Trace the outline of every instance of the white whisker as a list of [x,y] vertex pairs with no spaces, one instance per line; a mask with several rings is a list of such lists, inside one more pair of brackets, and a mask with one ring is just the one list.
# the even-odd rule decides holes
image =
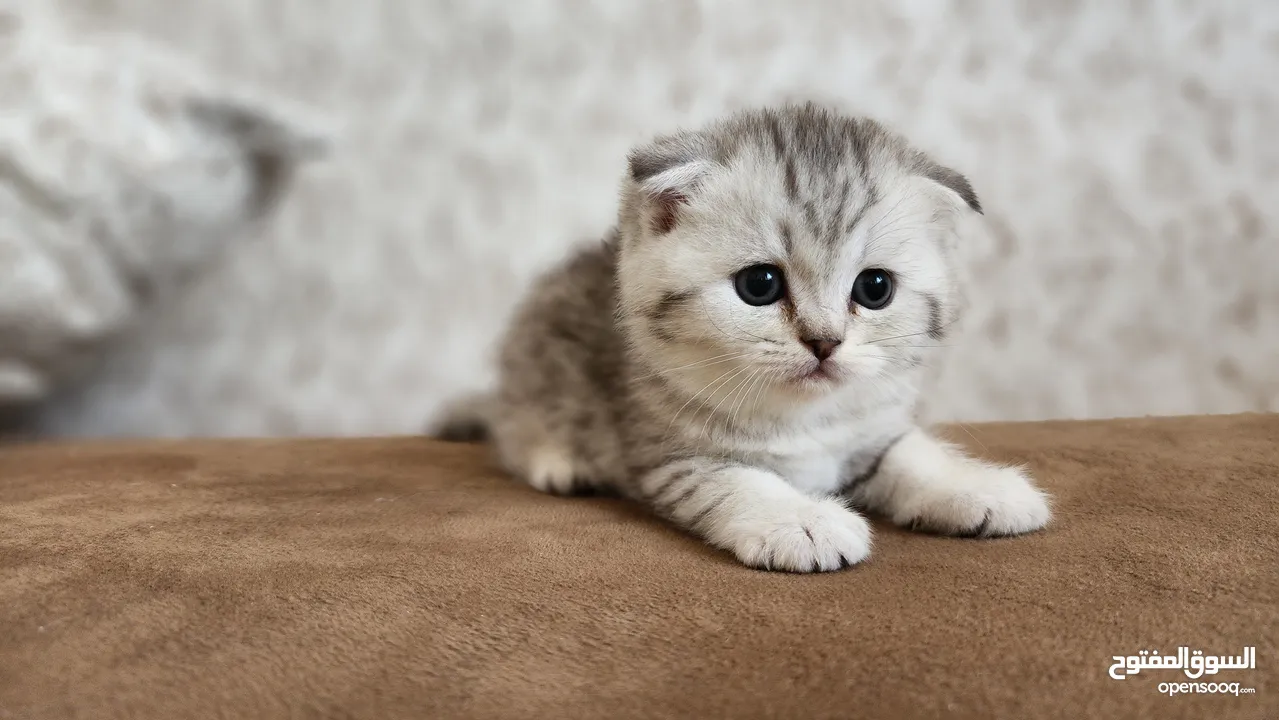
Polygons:
[[[698,439],[697,452],[700,452],[701,441],[705,436],[711,422],[715,417],[723,403],[733,396],[737,391],[743,385],[744,381],[739,381],[738,385],[723,398],[716,405],[707,415],[706,421],[698,435]],[[743,372],[749,369],[749,367],[743,367],[728,380],[730,381],[738,376]]]

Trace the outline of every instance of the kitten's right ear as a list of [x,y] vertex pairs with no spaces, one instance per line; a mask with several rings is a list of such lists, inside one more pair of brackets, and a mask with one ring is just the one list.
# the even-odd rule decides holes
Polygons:
[[643,206],[643,215],[654,233],[662,235],[672,231],[677,224],[681,206],[685,205],[712,167],[701,139],[693,135],[679,135],[660,138],[650,144],[636,148],[628,156],[629,177],[637,184]]
[[939,164],[924,155],[919,161],[917,171],[923,176],[936,183],[946,190],[952,193],[972,210],[979,214],[984,214],[982,206],[969,180],[959,172]]

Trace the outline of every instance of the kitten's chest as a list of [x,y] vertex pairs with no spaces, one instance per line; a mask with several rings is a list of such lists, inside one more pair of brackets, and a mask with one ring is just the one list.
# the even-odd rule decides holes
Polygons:
[[907,423],[895,413],[854,421],[797,428],[793,431],[779,434],[757,445],[748,452],[751,461],[777,472],[799,490],[816,495],[835,493],[850,481],[871,466],[884,449],[905,431]]
[[827,452],[804,454],[773,454],[764,462],[799,489],[809,494],[820,495],[834,493],[841,487],[844,481],[842,469],[844,464],[836,447]]

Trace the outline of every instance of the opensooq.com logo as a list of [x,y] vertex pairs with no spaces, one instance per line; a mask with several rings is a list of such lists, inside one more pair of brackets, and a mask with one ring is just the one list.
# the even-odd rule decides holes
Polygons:
[[[1245,647],[1241,656],[1221,656],[1205,655],[1202,650],[1192,650],[1182,645],[1175,655],[1162,656],[1157,650],[1143,650],[1132,656],[1113,656],[1108,675],[1116,680],[1124,680],[1145,670],[1166,671],[1181,671],[1192,680],[1215,675],[1224,670],[1256,670],[1256,647]],[[1239,681],[1225,682],[1215,679],[1211,681],[1189,682],[1160,682],[1158,688],[1159,692],[1170,696],[1195,693],[1216,694],[1252,694],[1257,691],[1252,687],[1243,687]]]

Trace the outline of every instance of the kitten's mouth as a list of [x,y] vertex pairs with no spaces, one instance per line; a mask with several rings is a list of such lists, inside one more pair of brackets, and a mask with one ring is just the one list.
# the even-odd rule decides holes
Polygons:
[[834,381],[835,377],[829,364],[820,362],[812,366],[804,369],[797,378],[801,383],[828,382]]

